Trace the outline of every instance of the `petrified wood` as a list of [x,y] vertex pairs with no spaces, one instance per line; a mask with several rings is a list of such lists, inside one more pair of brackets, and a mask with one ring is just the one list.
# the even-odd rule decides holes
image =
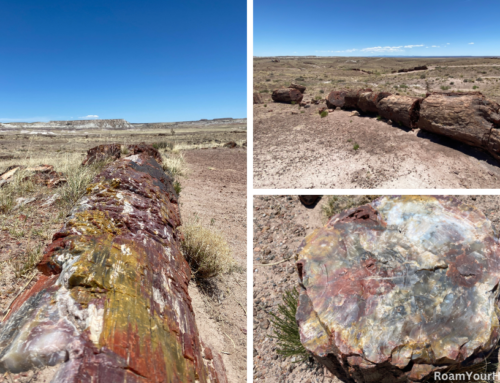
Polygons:
[[383,383],[421,381],[433,376],[433,372],[473,366],[483,361],[496,346],[499,339],[498,303],[500,274],[500,255],[498,241],[491,223],[482,212],[451,197],[409,196],[385,196],[366,205],[334,215],[325,226],[309,235],[302,244],[297,266],[302,288],[296,317],[300,332],[301,342],[311,354],[344,382],[378,382]]
[[301,92],[299,90],[292,88],[281,88],[283,89],[279,89],[275,90],[272,94],[272,97],[273,101],[278,102],[287,103],[291,103],[293,102],[298,103],[302,100],[303,96]]
[[391,120],[409,128],[415,128],[419,119],[420,99],[418,98],[407,96],[390,95],[381,99],[377,105],[378,113],[384,118]]
[[328,107],[329,108],[334,109],[332,108],[340,107],[340,108],[344,107],[345,101],[345,95],[346,95],[348,91],[346,90],[342,90],[338,91],[331,91],[326,98],[326,103]]
[[378,109],[377,105],[382,99],[387,97],[391,95],[391,93],[385,92],[364,92],[359,95],[357,105],[360,110],[366,113],[378,113]]
[[306,87],[298,84],[290,83],[292,84],[288,87],[290,88],[299,90],[303,95],[304,91],[305,93]]
[[253,104],[263,104],[264,102],[262,97],[260,93],[254,92],[253,95]]
[[128,145],[128,149],[130,154],[134,154],[145,153],[150,156],[151,156],[160,164],[162,164],[162,158],[160,153],[152,145],[143,143],[138,144]]
[[420,117],[417,126],[421,129],[446,136],[473,146],[479,147],[487,150],[497,158],[500,158],[500,143],[497,130],[500,129],[500,106],[496,103],[487,99],[479,92],[466,94],[454,93],[433,93],[428,95],[422,102],[420,108]]
[[358,107],[359,96],[363,93],[368,92],[372,92],[372,89],[360,89],[358,90],[351,90],[347,91],[344,97],[344,108],[347,109],[357,109]]
[[103,144],[90,149],[87,151],[87,155],[81,165],[90,165],[96,162],[104,161],[109,159],[114,160],[120,158],[121,154],[121,146],[118,144]]
[[151,156],[143,152],[110,163],[88,186],[86,195],[79,201],[61,230],[55,234],[38,267],[43,274],[32,288],[26,291],[16,299],[0,328],[0,373],[10,372],[16,373],[46,366],[56,366],[52,382],[209,382],[226,382],[224,368],[219,357],[203,361],[201,354],[202,349],[188,290],[190,269],[179,249],[179,236],[178,227],[181,223],[176,194],[172,185],[172,179]]

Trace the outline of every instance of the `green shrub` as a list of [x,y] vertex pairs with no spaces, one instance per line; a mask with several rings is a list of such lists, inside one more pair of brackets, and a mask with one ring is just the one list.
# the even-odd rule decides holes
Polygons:
[[353,147],[353,148],[355,151],[359,149],[359,146],[356,142]]
[[441,90],[445,91],[450,89],[450,87],[448,86],[441,86],[441,88],[440,86]]
[[280,355],[287,357],[295,356],[298,357],[298,362],[303,362],[307,360],[309,356],[309,354],[300,341],[300,335],[298,326],[295,318],[297,310],[299,294],[295,287],[292,291],[287,291],[282,297],[284,303],[278,306],[278,314],[270,313],[272,317],[271,321],[274,326],[274,335],[271,336],[277,340],[277,345],[276,352]]
[[320,115],[322,119],[323,118],[325,117],[328,116],[328,113],[325,109],[325,111],[322,111]]
[[320,90],[319,93],[323,94],[324,92],[324,90]]
[[177,195],[180,195],[182,188],[180,182],[176,180],[173,185],[174,187],[175,192],[176,190]]
[[269,93],[269,90],[265,89],[266,90],[262,90],[258,93]]

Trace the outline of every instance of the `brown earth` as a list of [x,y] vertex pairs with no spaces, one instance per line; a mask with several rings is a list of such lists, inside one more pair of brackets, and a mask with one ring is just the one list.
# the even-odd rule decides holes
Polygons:
[[[310,360],[306,362],[294,362],[294,358],[284,358],[276,353],[276,340],[270,337],[274,332],[269,313],[277,313],[277,308],[282,302],[282,294],[296,286],[298,278],[295,266],[297,248],[304,238],[314,230],[326,223],[326,218],[322,213],[322,207],[326,205],[328,196],[323,196],[317,204],[309,208],[301,204],[297,196],[254,196],[253,278],[253,297],[254,315],[253,319],[254,347],[254,382],[270,382],[339,383],[341,382],[317,362]],[[496,229],[500,228],[500,196],[456,196],[459,200],[477,207],[490,219]],[[338,206],[339,210],[367,203],[367,198],[363,196],[342,196]]]
[[274,103],[268,101],[267,105],[254,105],[254,188],[359,188],[414,189],[435,188],[500,188],[500,163],[489,154],[481,150],[442,136],[420,130],[411,130],[372,116],[351,116],[352,112],[337,109],[321,119],[318,111],[326,105],[321,104],[299,109],[297,105]]
[[197,218],[207,226],[212,226],[223,234],[230,246],[238,266],[238,271],[230,275],[220,277],[210,285],[202,286],[190,283],[189,292],[192,299],[199,332],[203,341],[209,343],[222,355],[229,382],[246,382],[247,361],[246,352],[247,327],[246,314],[246,264],[246,150],[240,148],[236,149],[218,148],[219,149],[190,150],[183,153],[189,169],[189,173],[186,179],[181,180],[182,189],[180,202],[182,219],[186,222]]
[[[407,130],[396,124],[389,125],[375,116],[365,117],[350,116],[350,112],[337,110],[322,119],[317,112],[326,105],[322,100],[332,90],[370,88],[374,91],[421,97],[428,91],[479,91],[491,100],[500,101],[500,59],[464,58],[429,59],[425,58],[351,58],[287,57],[273,63],[270,58],[254,58],[254,91],[261,94],[264,104],[254,105],[254,187],[260,188],[499,188],[500,167],[498,162],[485,152],[443,137],[418,130]],[[321,104],[299,109],[298,105],[274,103],[269,93],[281,87],[288,87],[293,82],[307,87],[303,101],[318,100]],[[391,74],[392,70],[428,65],[429,70]]]

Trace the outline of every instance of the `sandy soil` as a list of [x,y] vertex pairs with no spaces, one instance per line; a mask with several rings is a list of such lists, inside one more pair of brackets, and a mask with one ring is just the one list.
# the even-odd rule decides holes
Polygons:
[[229,382],[246,382],[246,340],[247,336],[246,307],[246,167],[246,149],[237,149],[217,148],[219,149],[191,150],[184,152],[184,157],[189,168],[189,175],[181,181],[182,188],[180,202],[182,218],[185,223],[197,216],[205,225],[210,225],[222,232],[233,251],[233,255],[239,266],[239,271],[218,279],[209,286],[198,286],[194,283],[190,283],[189,292],[193,302],[199,332],[203,341],[209,344],[223,356]]
[[[409,130],[371,116],[352,116],[350,111],[336,110],[323,119],[317,112],[324,104],[298,109],[297,105],[275,103],[271,101],[263,105],[254,105],[254,188],[366,188],[408,189],[441,188],[445,189],[462,188],[500,188],[500,169],[498,161],[483,151],[441,136],[419,130]],[[310,100],[310,96],[306,95],[304,100]]]
[[[296,196],[255,196],[254,201],[253,278],[254,293],[253,297],[254,313],[253,321],[254,343],[254,382],[271,382],[340,383],[340,380],[333,376],[317,362],[294,363],[294,358],[285,358],[275,353],[276,341],[270,337],[274,332],[269,312],[276,313],[277,308],[282,302],[282,294],[297,285],[297,277],[295,265],[297,248],[303,239],[315,229],[327,222],[321,211],[322,206],[326,203],[328,196],[324,196],[314,207],[308,208],[302,205]],[[491,220],[496,229],[500,228],[500,196],[456,196],[462,201],[476,206]],[[359,201],[363,198],[358,196],[351,198]],[[291,258],[276,265],[271,264]]]

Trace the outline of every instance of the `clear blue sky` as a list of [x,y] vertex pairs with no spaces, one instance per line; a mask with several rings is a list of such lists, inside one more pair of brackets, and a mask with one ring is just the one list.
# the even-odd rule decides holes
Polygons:
[[176,1],[128,0],[24,0],[18,1],[0,0],[0,122],[15,121],[40,121],[82,118],[89,115],[105,118],[123,118],[132,122],[179,121],[228,117],[239,118],[246,117],[246,0],[180,0]]
[[365,0],[351,1],[341,0],[320,1],[288,0],[254,0],[254,56],[296,55],[345,56],[403,55],[414,56],[485,55],[500,55],[500,1],[496,0],[425,0],[421,1],[393,0],[369,1]]

